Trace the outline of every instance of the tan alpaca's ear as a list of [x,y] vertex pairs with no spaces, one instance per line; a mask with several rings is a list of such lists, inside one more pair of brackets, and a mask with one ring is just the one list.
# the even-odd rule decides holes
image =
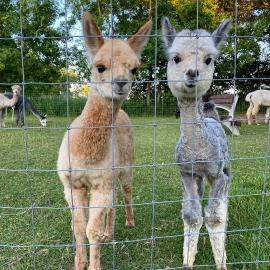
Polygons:
[[128,39],[128,43],[129,45],[138,56],[140,56],[143,49],[146,45],[148,41],[149,37],[147,36],[151,33],[152,25],[152,20],[150,20],[142,26],[132,37]]
[[95,22],[92,15],[88,12],[84,12],[83,17],[82,24],[83,28],[83,32],[85,44],[92,59],[95,56],[97,52],[104,43],[104,38],[103,40],[102,34]]

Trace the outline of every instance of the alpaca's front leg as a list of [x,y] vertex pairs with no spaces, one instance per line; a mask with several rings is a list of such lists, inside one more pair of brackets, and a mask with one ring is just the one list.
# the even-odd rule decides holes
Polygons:
[[87,254],[85,245],[86,239],[86,224],[87,226],[86,217],[86,209],[87,205],[86,196],[86,190],[83,188],[79,189],[73,188],[71,189],[69,185],[64,187],[65,198],[68,203],[70,208],[71,208],[72,222],[71,226],[74,233],[75,238],[76,242],[75,268],[77,270],[83,270],[87,262]]
[[205,221],[206,225],[209,235],[216,265],[218,269],[226,270],[226,251],[225,247],[226,233],[226,225],[228,217],[228,204],[227,200],[230,179],[229,175],[224,174],[218,178],[214,178],[210,180],[211,186],[211,190],[209,198],[209,203],[205,210]]
[[[107,209],[106,222],[106,226],[105,231],[101,240],[102,242],[106,242],[110,241],[113,235],[115,224],[116,211],[116,207],[112,207]],[[113,195],[114,199],[114,205],[118,204],[117,203],[117,191],[115,190]]]
[[184,199],[182,205],[182,216],[184,224],[184,236],[183,259],[183,266],[187,268],[192,268],[194,263],[197,252],[197,246],[199,237],[200,229],[203,223],[201,206],[200,201],[200,196],[203,194],[199,194],[199,188],[198,183],[202,184],[201,180],[202,180],[199,176],[190,174],[182,174],[182,178],[184,193]]
[[88,239],[90,244],[90,264],[88,270],[101,270],[100,259],[100,243],[104,237],[105,223],[105,218],[108,208],[112,206],[113,198],[112,189],[104,190],[104,186],[102,187],[96,187],[91,189],[90,199],[89,218],[86,230]]

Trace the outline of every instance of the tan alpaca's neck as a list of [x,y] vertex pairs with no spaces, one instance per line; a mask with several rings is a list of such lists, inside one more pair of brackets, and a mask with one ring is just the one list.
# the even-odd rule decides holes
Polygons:
[[115,123],[116,118],[120,108],[120,103],[107,100],[100,96],[92,95],[88,97],[88,99],[84,109],[80,117],[79,127],[76,124],[74,131],[71,136],[71,151],[75,156],[79,156],[84,159],[91,163],[101,161],[104,157],[108,148],[108,143],[110,139],[112,132],[111,125]]

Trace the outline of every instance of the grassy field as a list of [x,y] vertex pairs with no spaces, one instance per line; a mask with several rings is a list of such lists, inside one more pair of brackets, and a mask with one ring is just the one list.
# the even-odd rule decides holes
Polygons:
[[[1,183],[0,194],[0,269],[72,269],[74,251],[72,247],[73,240],[70,224],[70,214],[63,196],[63,189],[55,171],[58,150],[68,121],[64,118],[49,118],[48,128],[22,129],[0,129],[0,179]],[[119,243],[103,245],[102,250],[102,260],[103,270],[116,269],[121,270],[168,269],[180,267],[182,262],[183,227],[180,215],[181,186],[178,169],[174,164],[174,149],[179,133],[178,119],[170,118],[157,118],[158,124],[155,131],[153,126],[149,125],[135,127],[135,150],[134,189],[135,217],[137,226],[133,229],[125,229],[124,224],[124,213],[122,205],[117,211],[115,239]],[[233,137],[228,133],[232,163],[233,180],[231,184],[227,246],[229,269],[270,269],[270,195],[261,195],[262,191],[270,192],[269,161],[269,138],[267,125],[255,126],[244,125],[240,128],[241,136]],[[197,265],[210,265],[214,263],[209,240],[205,227],[202,227],[196,261]],[[154,118],[132,118],[133,124],[151,124]],[[38,126],[38,122],[30,117],[29,126]],[[214,267],[206,266],[198,269],[214,269]],[[13,126],[11,122],[7,120],[7,127]],[[150,241],[153,232],[156,241]],[[153,207],[152,200],[159,202]],[[151,166],[155,159],[156,167]],[[122,204],[121,195],[118,203]]]

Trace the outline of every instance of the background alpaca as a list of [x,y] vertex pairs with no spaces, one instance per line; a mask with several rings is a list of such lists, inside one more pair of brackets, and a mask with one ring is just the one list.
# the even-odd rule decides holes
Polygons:
[[184,233],[183,266],[187,268],[192,268],[195,258],[200,229],[203,221],[200,201],[203,195],[204,185],[204,178],[208,179],[211,188],[208,205],[205,210],[205,223],[208,230],[216,264],[218,269],[226,269],[225,237],[227,213],[227,198],[230,180],[229,163],[229,156],[226,136],[220,123],[216,119],[204,117],[202,97],[209,89],[212,81],[214,69],[214,61],[218,54],[218,50],[229,30],[231,20],[225,20],[212,35],[206,31],[201,29],[193,31],[186,30],[176,33],[166,16],[162,22],[164,43],[168,56],[167,77],[170,90],[177,99],[180,110],[181,124],[181,136],[176,148],[176,159],[179,166],[182,179],[183,191],[182,217],[184,222]]
[[[20,96],[14,106],[14,110],[16,111],[16,124],[17,126],[22,125],[23,127],[24,123],[24,110],[30,110],[35,117],[39,120],[42,126],[46,126],[47,124],[48,119],[47,115],[43,115],[40,113],[39,113],[30,100],[25,97],[21,96]],[[10,99],[12,98],[12,93],[5,93],[4,96]],[[4,110],[0,110],[0,117],[4,118]]]
[[[91,91],[82,113],[71,125],[70,131],[66,132],[60,148],[57,167],[59,176],[64,186],[65,198],[72,209],[73,228],[76,241],[75,269],[83,269],[87,261],[87,254],[85,245],[86,235],[90,243],[90,261],[89,270],[101,269],[100,264],[100,242],[111,238],[113,230],[113,196],[116,200],[113,188],[114,179],[120,178],[124,200],[126,213],[126,225],[130,227],[134,226],[133,210],[131,206],[132,200],[131,186],[132,172],[130,167],[124,167],[131,165],[133,160],[133,137],[129,119],[126,113],[120,109],[122,103],[128,96],[135,73],[140,64],[139,57],[143,48],[146,44],[148,38],[144,36],[150,33],[152,25],[151,20],[147,23],[133,36],[127,42],[116,39],[104,41],[101,33],[90,14],[86,12],[83,17],[83,32],[87,49],[92,62]],[[90,188],[90,209],[87,208],[87,192]],[[111,124],[119,126],[124,125],[127,127],[117,127],[112,134]],[[120,166],[124,169],[113,169],[112,166]],[[105,218],[107,212],[107,224],[105,230]],[[89,209],[89,217],[87,222],[87,213]]]
[[254,91],[249,93],[245,98],[245,101],[250,103],[249,107],[246,114],[249,126],[250,125],[252,124],[252,119],[253,117],[255,122],[258,126],[257,116],[258,112],[259,112],[260,106],[266,106],[267,108],[265,116],[265,121],[266,125],[269,121],[270,113],[270,90],[263,90],[263,88],[268,89],[266,85],[262,85],[259,90]]
[[4,113],[3,113],[5,109],[6,108],[14,106],[18,101],[20,95],[21,89],[22,88],[18,85],[14,85],[11,87],[12,89],[11,97],[9,98],[8,98],[3,94],[0,93],[0,127],[5,127],[5,124],[3,119],[4,115]]

